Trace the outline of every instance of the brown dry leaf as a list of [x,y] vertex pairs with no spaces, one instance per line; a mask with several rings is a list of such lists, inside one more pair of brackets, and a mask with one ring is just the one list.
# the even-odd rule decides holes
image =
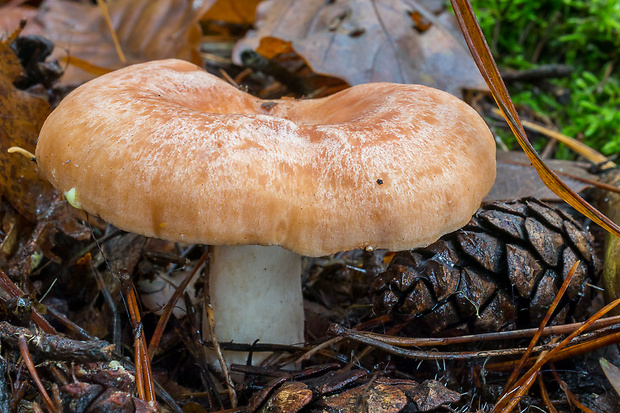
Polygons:
[[307,385],[301,382],[291,382],[287,383],[284,383],[269,399],[263,411],[274,413],[297,413],[312,401],[312,390],[309,389]]
[[[525,154],[519,151],[497,152],[497,177],[491,192],[486,196],[485,201],[501,201],[529,197],[535,197],[543,200],[556,201],[561,199],[549,189],[545,185]],[[558,160],[547,160],[547,164],[551,169],[577,177],[597,181],[598,177],[588,172],[577,162]],[[589,186],[588,184],[565,175],[561,178],[573,191],[580,192]]]
[[256,7],[261,0],[217,0],[201,19],[204,21],[212,20],[238,24],[249,24],[254,23]]
[[16,77],[20,75],[22,68],[19,61],[8,44],[0,41],[0,172],[0,195],[4,196],[18,212],[33,222],[39,213],[46,209],[50,202],[53,192],[52,186],[38,176],[35,164],[23,156],[16,154],[8,154],[7,149],[13,146],[19,146],[29,151],[34,152],[36,140],[40,129],[50,111],[50,107],[47,101],[16,88],[13,83]]
[[[127,60],[127,65],[152,60],[174,57],[201,64],[199,52],[201,33],[198,21],[215,0],[206,0],[202,3],[188,0],[109,0],[107,4],[111,19],[123,51]],[[113,70],[126,66],[121,61],[115,49],[110,31],[99,8],[95,5],[61,0],[47,0],[42,5],[34,22],[26,27],[24,34],[39,34],[51,40],[56,46],[52,59],[62,59],[68,56],[73,56],[99,67]],[[61,80],[63,84],[80,84],[96,76],[76,67],[70,66]]]
[[461,397],[459,393],[449,389],[439,382],[435,380],[427,380],[418,386],[408,386],[402,390],[414,400],[420,412],[426,412],[435,410],[447,405],[458,402]]
[[342,413],[352,413],[363,412],[368,413],[372,412],[391,413],[399,413],[407,404],[407,399],[404,393],[395,386],[391,386],[387,384],[379,383],[373,384],[368,388],[364,387],[356,387],[338,394],[324,397],[323,402],[330,411],[336,411]]
[[[279,53],[287,53],[291,48],[309,63],[316,73],[343,78],[351,85],[382,81],[405,83],[419,83],[442,89],[461,97],[461,88],[488,90],[475,65],[459,33],[454,30],[454,17],[445,11],[436,17],[427,7],[436,6],[437,1],[411,0],[386,0],[366,1],[344,0],[333,2],[322,0],[266,0],[257,7],[256,31],[251,32],[237,44],[233,52],[233,60],[240,64],[242,51],[250,49],[256,50],[270,58]],[[423,17],[426,22],[424,26],[416,26],[415,21]]]

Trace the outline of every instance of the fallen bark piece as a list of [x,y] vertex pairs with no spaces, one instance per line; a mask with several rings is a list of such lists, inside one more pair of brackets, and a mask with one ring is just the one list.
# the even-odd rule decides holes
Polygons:
[[38,332],[34,333],[30,330],[26,328],[14,326],[7,322],[0,322],[0,341],[4,344],[14,349],[18,349],[18,340],[20,336],[24,336],[27,341],[29,349],[35,357],[40,357],[46,360],[71,361],[82,362],[108,361],[111,360],[114,346],[106,341],[100,340],[81,341],[68,338],[59,335],[55,335]]

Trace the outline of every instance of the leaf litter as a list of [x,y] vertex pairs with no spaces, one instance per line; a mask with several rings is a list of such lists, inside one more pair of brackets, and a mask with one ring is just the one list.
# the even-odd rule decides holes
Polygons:
[[[236,46],[233,52],[233,61],[239,65],[242,61],[242,54],[246,49],[255,50],[270,59],[279,54],[293,51],[302,57],[315,72],[343,79],[351,85],[373,82],[417,83],[438,88],[461,97],[462,89],[486,90],[486,86],[463,42],[452,15],[444,9],[436,15],[426,7],[438,2],[387,0],[374,1],[271,0],[260,3],[257,11],[256,30],[250,32]],[[411,17],[416,13],[427,21],[427,25],[420,28]]]
[[[99,7],[86,2],[76,2],[65,0],[46,0],[41,6],[36,16],[27,26],[24,33],[44,36],[53,42],[56,46],[52,59],[66,59],[70,57],[76,57],[93,65],[111,71],[127,65],[152,60],[174,57],[190,61],[198,65],[202,64],[199,52],[201,34],[198,21],[214,1],[168,0],[136,1],[114,0],[108,1],[107,5],[112,23],[127,62],[122,62],[114,45],[113,38]],[[96,76],[70,64],[61,80],[61,84],[78,85]]]
[[[63,318],[58,313],[70,315],[64,322],[63,333],[91,344],[75,321],[118,345],[131,345],[130,331],[119,286],[107,269],[139,279],[153,279],[155,274],[166,274],[179,262],[196,263],[204,248],[190,249],[156,240],[136,242],[93,220],[93,235],[101,240],[96,245],[83,237],[89,235],[83,214],[76,214],[56,192],[38,178],[35,165],[22,156],[6,154],[5,148],[18,145],[33,152],[38,130],[50,109],[47,99],[52,94],[33,94],[34,90],[50,92],[49,85],[22,91],[12,84],[25,71],[10,50],[0,47],[0,150],[1,184],[0,270],[6,270],[31,298],[1,299],[6,321],[28,327],[28,316],[40,306],[35,298],[50,290],[44,302],[56,324]],[[238,367],[247,377],[236,386],[241,402],[259,411],[394,411],[443,411],[451,403],[459,403],[459,394],[446,388],[487,379],[476,364],[418,362],[388,358],[378,350],[325,336],[325,326],[335,322],[396,334],[398,327],[370,314],[368,292],[371,279],[389,263],[390,253],[353,251],[322,260],[306,261],[307,300],[319,320],[312,320],[308,335],[318,341],[291,354],[295,360],[307,351],[310,367],[294,373],[268,365],[261,368]],[[298,10],[300,1],[264,1],[257,11],[257,30],[236,45],[235,56],[250,44],[252,49],[273,57],[295,52],[316,72],[342,78],[351,84],[372,80],[393,81],[425,81],[460,96],[463,88],[480,89],[466,62],[472,57],[460,55],[459,37],[451,34],[452,18],[432,2],[403,2],[377,1],[372,10],[360,2],[335,1],[319,3],[308,1],[294,23],[281,10]],[[247,9],[236,22],[226,13],[205,14],[201,6],[190,10],[185,2],[125,2],[118,0],[107,3],[129,62],[179,55],[199,61],[200,36],[196,29],[200,17],[247,25]],[[185,298],[190,317],[172,318],[153,359],[156,369],[159,401],[175,411],[180,403],[200,411],[223,409],[227,402],[219,393],[201,352],[195,303]],[[49,0],[40,7],[31,31],[56,37],[56,57],[69,53],[100,68],[112,69],[122,66],[99,11],[91,4]],[[61,386],[63,400],[77,400],[79,394],[103,407],[118,399],[130,409],[149,409],[132,395],[136,385],[131,363],[120,366],[95,361],[70,368],[71,347],[57,364],[56,375],[75,376],[81,381]],[[269,76],[243,67],[224,66],[235,78],[253,85],[262,92],[279,83]],[[70,66],[62,84],[78,84],[93,74],[81,73]],[[143,322],[147,338],[153,330],[158,317],[145,311]],[[19,401],[21,407],[41,402],[35,388]],[[435,65],[460,66],[470,74],[442,73]],[[467,403],[477,402],[480,408],[491,400],[490,396],[474,395]],[[509,180],[522,173],[522,169],[499,173]],[[312,369],[325,361],[338,361],[328,369]],[[503,196],[522,189],[512,181]],[[276,93],[298,96],[282,84]],[[18,333],[7,328],[2,331],[13,341]],[[109,326],[122,322],[124,335]],[[169,13],[172,4],[181,5],[179,14]],[[492,385],[478,384],[478,390],[491,391]],[[236,6],[248,8],[252,2],[236,1]],[[393,53],[390,44],[404,47],[400,53]],[[253,397],[262,388],[265,392],[259,402]],[[170,33],[179,34],[179,43],[170,40]],[[280,16],[282,24],[273,24],[273,16]],[[524,192],[540,190],[539,183]],[[392,66],[386,69],[378,65],[384,61]],[[441,381],[426,381],[436,375]],[[72,343],[74,351],[82,344]],[[333,344],[321,348],[321,342]],[[472,388],[456,387],[466,392]]]
[[0,111],[2,118],[0,125],[0,170],[4,171],[0,177],[0,192],[20,214],[32,221],[49,205],[53,190],[50,184],[38,176],[35,166],[32,161],[20,156],[11,155],[7,151],[10,147],[18,146],[34,152],[36,140],[39,131],[45,119],[51,111],[51,107],[48,102],[40,97],[16,88],[13,83],[22,73],[22,65],[9,45],[3,42],[0,45]]

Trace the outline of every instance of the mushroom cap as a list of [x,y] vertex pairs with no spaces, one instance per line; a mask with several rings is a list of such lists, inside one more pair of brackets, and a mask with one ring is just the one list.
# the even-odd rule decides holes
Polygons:
[[178,60],[163,60],[129,66],[86,83],[67,96],[46,120],[37,143],[36,161],[49,181],[62,192],[71,191],[80,207],[124,230],[169,240],[217,245],[278,245],[303,255],[318,256],[358,248],[382,248],[402,250],[426,245],[466,224],[495,180],[495,142],[485,122],[471,107],[448,93],[418,85],[379,83],[355,86],[322,99],[264,101],[239,90],[190,63]]

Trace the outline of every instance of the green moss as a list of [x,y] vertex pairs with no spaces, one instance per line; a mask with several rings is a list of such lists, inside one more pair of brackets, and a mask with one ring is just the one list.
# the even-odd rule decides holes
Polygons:
[[[473,4],[480,23],[500,67],[518,69],[526,69],[542,64],[560,63],[573,67],[573,73],[570,77],[550,80],[551,88],[540,88],[530,84],[512,84],[509,90],[516,104],[528,106],[533,110],[552,119],[562,132],[573,137],[583,138],[585,143],[607,155],[620,154],[620,2],[616,0],[473,0]],[[568,91],[567,95],[559,97],[548,89]],[[562,150],[557,155],[566,156],[569,152]]]

